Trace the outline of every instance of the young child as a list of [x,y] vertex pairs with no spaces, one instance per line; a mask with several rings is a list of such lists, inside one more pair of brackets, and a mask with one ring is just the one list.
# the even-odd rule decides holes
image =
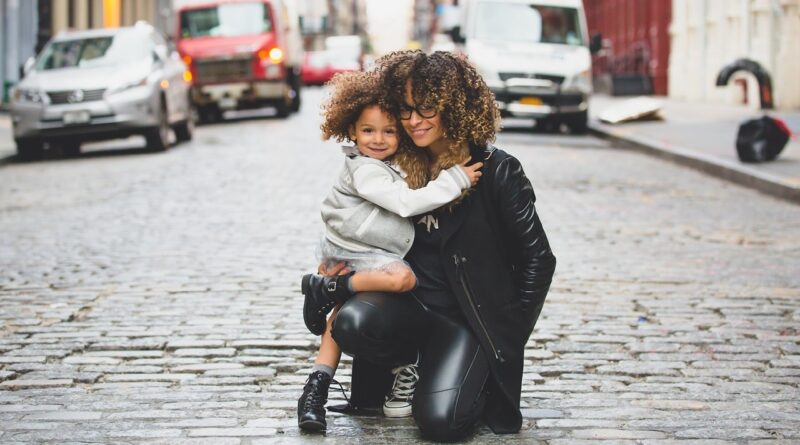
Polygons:
[[[409,217],[428,212],[452,201],[477,182],[482,163],[458,165],[444,171],[426,186],[415,190],[410,189],[390,161],[402,147],[398,124],[382,105],[375,73],[356,72],[338,75],[329,83],[333,90],[323,108],[323,139],[350,140],[356,147],[344,147],[345,163],[332,190],[322,204],[321,212],[326,231],[320,250],[322,263],[327,269],[344,261],[349,272],[340,276],[304,275],[300,288],[305,297],[303,312],[305,325],[314,335],[322,335],[320,350],[298,403],[298,423],[303,430],[317,431],[326,429],[325,406],[329,387],[342,353],[329,332],[335,312],[326,323],[326,315],[359,291],[408,292],[416,286],[416,277],[403,258],[413,244],[414,230]],[[394,368],[395,384],[383,407],[386,417],[406,417],[411,415],[411,398],[418,376],[415,363]]]

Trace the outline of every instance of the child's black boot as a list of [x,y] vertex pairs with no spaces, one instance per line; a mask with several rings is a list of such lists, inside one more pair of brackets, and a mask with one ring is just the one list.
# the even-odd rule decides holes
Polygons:
[[308,274],[302,277],[301,290],[305,298],[303,310],[304,322],[309,331],[315,335],[321,335],[325,332],[327,314],[337,305],[342,304],[354,295],[349,288],[349,282],[354,272],[343,275],[335,276],[325,276],[314,274]]
[[303,393],[298,401],[298,424],[301,429],[308,431],[320,431],[326,429],[327,424],[325,419],[326,413],[325,404],[327,401],[329,385],[332,379],[329,375],[321,371],[314,371],[309,376],[304,387]]

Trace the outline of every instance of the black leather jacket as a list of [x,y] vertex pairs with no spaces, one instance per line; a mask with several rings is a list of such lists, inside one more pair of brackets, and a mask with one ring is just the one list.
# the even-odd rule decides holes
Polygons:
[[518,432],[522,421],[519,408],[524,347],[538,318],[550,286],[556,262],[534,205],[536,197],[518,159],[490,145],[486,148],[472,147],[473,162],[484,161],[483,175],[471,193],[453,209],[456,223],[443,228],[442,260],[446,267],[449,282],[466,317],[491,363],[493,378],[490,382],[485,421],[496,433]]

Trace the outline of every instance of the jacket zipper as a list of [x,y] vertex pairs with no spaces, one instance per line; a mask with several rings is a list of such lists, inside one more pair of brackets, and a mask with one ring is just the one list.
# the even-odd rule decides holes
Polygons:
[[505,362],[505,361],[501,354],[501,351],[496,348],[480,315],[472,294],[468,285],[461,266],[467,261],[467,257],[459,257],[458,254],[454,254],[453,257],[456,268],[459,281],[476,318],[489,344],[496,359],[501,362]]

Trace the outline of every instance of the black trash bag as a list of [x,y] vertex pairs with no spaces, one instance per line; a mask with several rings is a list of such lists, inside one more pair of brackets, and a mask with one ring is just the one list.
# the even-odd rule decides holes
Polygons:
[[740,160],[747,163],[761,162],[774,160],[781,153],[788,141],[791,133],[785,124],[781,121],[764,115],[763,117],[746,121],[741,124],[738,131],[736,142],[737,153]]

